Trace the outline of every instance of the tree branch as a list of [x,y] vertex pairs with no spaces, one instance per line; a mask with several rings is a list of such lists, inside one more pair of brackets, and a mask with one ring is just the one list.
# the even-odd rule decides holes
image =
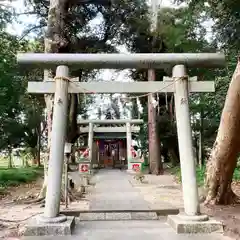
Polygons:
[[44,25],[42,24],[35,26],[25,31],[25,33],[20,37],[19,41],[23,40],[24,38],[34,30],[44,27]]

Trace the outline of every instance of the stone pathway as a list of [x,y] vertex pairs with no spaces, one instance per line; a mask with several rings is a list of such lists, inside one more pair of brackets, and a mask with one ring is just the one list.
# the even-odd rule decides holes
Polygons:
[[148,202],[144,200],[143,196],[140,193],[137,189],[133,187],[129,181],[129,175],[124,171],[116,169],[106,170],[101,170],[95,175],[93,180],[96,184],[91,194],[88,198],[90,201],[90,210],[102,210],[100,211],[108,210],[117,211],[122,210],[126,211],[131,210],[149,210],[150,208]]
[[[90,214],[98,214],[99,219],[94,216],[87,219],[81,218],[82,212],[76,220],[76,226],[72,236],[40,237],[24,237],[20,239],[29,240],[54,240],[56,239],[75,240],[79,239],[84,240],[108,240],[113,239],[118,240],[122,239],[131,240],[139,240],[143,239],[156,240],[199,240],[203,239],[208,240],[231,240],[230,238],[223,236],[219,233],[205,234],[196,234],[192,235],[182,234],[177,235],[173,229],[166,223],[166,217],[149,218],[148,221],[141,217],[141,220],[127,217],[126,213],[128,210],[132,214],[147,212],[157,208],[182,207],[181,196],[181,189],[173,181],[170,176],[158,176],[146,175],[147,182],[143,184],[134,180],[132,176],[123,171],[111,169],[112,170],[100,170],[90,181],[95,183],[87,197],[89,201],[89,208]],[[117,213],[121,215],[118,219],[116,217]],[[101,214],[105,214],[105,217],[99,217]],[[99,221],[101,220],[109,220],[107,221]]]

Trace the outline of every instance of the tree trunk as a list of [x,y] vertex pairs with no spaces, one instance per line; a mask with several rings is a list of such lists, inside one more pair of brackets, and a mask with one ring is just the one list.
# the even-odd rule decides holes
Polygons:
[[8,150],[9,155],[8,168],[13,168],[12,159],[12,150],[10,147]]
[[49,155],[50,154],[46,153],[44,155],[43,153],[43,158],[44,174],[44,179],[43,184],[38,197],[40,199],[45,198],[46,194],[47,186],[48,176],[47,171],[48,173],[48,161]]
[[[53,53],[64,52],[68,45],[68,42],[66,36],[67,29],[65,24],[65,20],[68,12],[68,8],[69,0],[50,0],[48,15],[47,29],[45,39],[45,53]],[[49,152],[51,144],[51,140],[52,122],[53,109],[54,95],[50,94],[46,94],[45,99],[47,111],[47,121],[48,151],[48,155],[47,160],[49,157]],[[45,197],[47,184],[47,161],[45,158],[44,167],[44,180],[42,188],[40,192],[39,197]],[[53,77],[53,73],[48,70],[44,70],[44,81],[48,81],[49,77]]]
[[200,169],[202,169],[203,165],[203,148],[202,150],[203,140],[202,138],[203,134],[203,110],[201,106],[200,115],[200,129],[199,133],[198,146],[198,164]]
[[[71,143],[74,143],[77,139],[79,136],[79,131],[77,123],[77,112],[78,102],[78,98],[77,94],[69,94],[69,102],[68,119],[67,136],[67,141]],[[80,75],[79,78],[80,80]]]
[[32,161],[31,165],[33,166],[36,165],[37,151],[36,145],[35,147],[31,147],[30,150],[31,155],[32,159],[31,163]]
[[41,154],[41,129],[38,130],[40,130],[38,134],[37,150],[36,163],[39,168],[41,165],[41,160],[40,162]]
[[[156,114],[156,110],[153,105],[152,102],[152,96],[148,96],[148,127],[149,135],[148,133],[149,141],[149,167],[150,173],[158,175],[163,173],[163,169],[162,164],[160,150],[160,141],[157,129]],[[155,81],[155,71],[151,69],[149,70],[148,71],[148,81]]]
[[231,189],[232,178],[237,161],[237,156],[239,151],[240,137],[239,139],[240,123],[240,62],[239,60],[237,66],[230,83],[223,110],[217,136],[211,154],[210,158],[207,164],[206,180],[205,185],[206,190],[207,194],[206,198],[205,203],[216,204],[228,204],[236,202],[238,199]]

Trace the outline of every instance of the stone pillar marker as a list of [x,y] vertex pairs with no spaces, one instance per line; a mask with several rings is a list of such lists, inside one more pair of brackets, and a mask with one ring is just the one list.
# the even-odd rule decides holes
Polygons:
[[[43,218],[51,222],[52,218],[59,218],[59,221],[67,220],[65,216],[59,216],[60,200],[61,189],[62,179],[62,175],[64,159],[64,150],[66,133],[68,98],[68,81],[60,77],[68,77],[69,72],[69,68],[66,66],[58,66],[56,72],[56,88],[54,100],[53,119],[52,123],[51,142],[50,154],[49,158],[48,179],[48,183],[46,195],[46,201],[44,213]],[[55,219],[56,223],[57,219]]]
[[132,140],[131,128],[131,124],[132,123],[128,122],[126,124],[126,133],[127,149],[127,158],[128,170],[132,171],[130,170],[132,170],[131,167],[130,160],[131,162],[132,156],[131,150]]

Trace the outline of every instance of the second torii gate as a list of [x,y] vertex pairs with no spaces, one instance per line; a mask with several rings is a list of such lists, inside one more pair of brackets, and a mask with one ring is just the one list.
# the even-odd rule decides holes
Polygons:
[[[31,65],[43,68],[57,67],[55,81],[41,82],[29,82],[28,91],[32,93],[44,94],[49,93],[55,94],[52,131],[52,143],[50,151],[48,184],[44,214],[41,218],[41,222],[63,222],[67,218],[59,214],[60,194],[65,140],[68,93],[143,93],[170,92],[174,93],[177,124],[178,139],[181,165],[184,208],[184,214],[180,215],[176,218],[170,218],[175,226],[177,221],[188,221],[188,225],[193,221],[203,221],[207,221],[208,217],[200,214],[194,157],[192,145],[192,137],[189,110],[189,92],[210,92],[214,91],[214,82],[205,82],[189,81],[186,68],[189,67],[210,67],[212,68],[224,66],[225,59],[223,54],[218,53],[186,54],[32,54],[28,54],[18,54],[17,61],[23,65]],[[162,82],[129,82],[125,83],[113,82],[95,82],[88,83],[72,82],[69,78],[69,67],[77,67],[82,68],[113,68],[117,69],[128,68],[141,68],[162,69],[168,66],[172,66],[172,78]]]
[[[88,125],[87,129],[88,135],[88,139],[89,157],[89,161],[92,162],[93,146],[93,138],[94,132],[96,129],[94,128],[94,124],[123,124],[126,126],[124,127],[112,127],[112,129],[108,129],[114,132],[114,129],[126,132],[127,152],[127,156],[128,170],[131,170],[130,159],[131,161],[132,155],[131,149],[132,145],[132,132],[133,128],[132,125],[135,124],[143,124],[143,120],[139,119],[107,119],[105,120],[82,120],[78,121],[78,125]],[[97,128],[98,130],[102,129],[102,132],[105,132],[108,128],[103,128],[99,127],[101,128]],[[86,130],[84,129],[82,128],[82,130]],[[81,128],[80,131],[81,133]],[[138,131],[140,130],[139,128]]]

